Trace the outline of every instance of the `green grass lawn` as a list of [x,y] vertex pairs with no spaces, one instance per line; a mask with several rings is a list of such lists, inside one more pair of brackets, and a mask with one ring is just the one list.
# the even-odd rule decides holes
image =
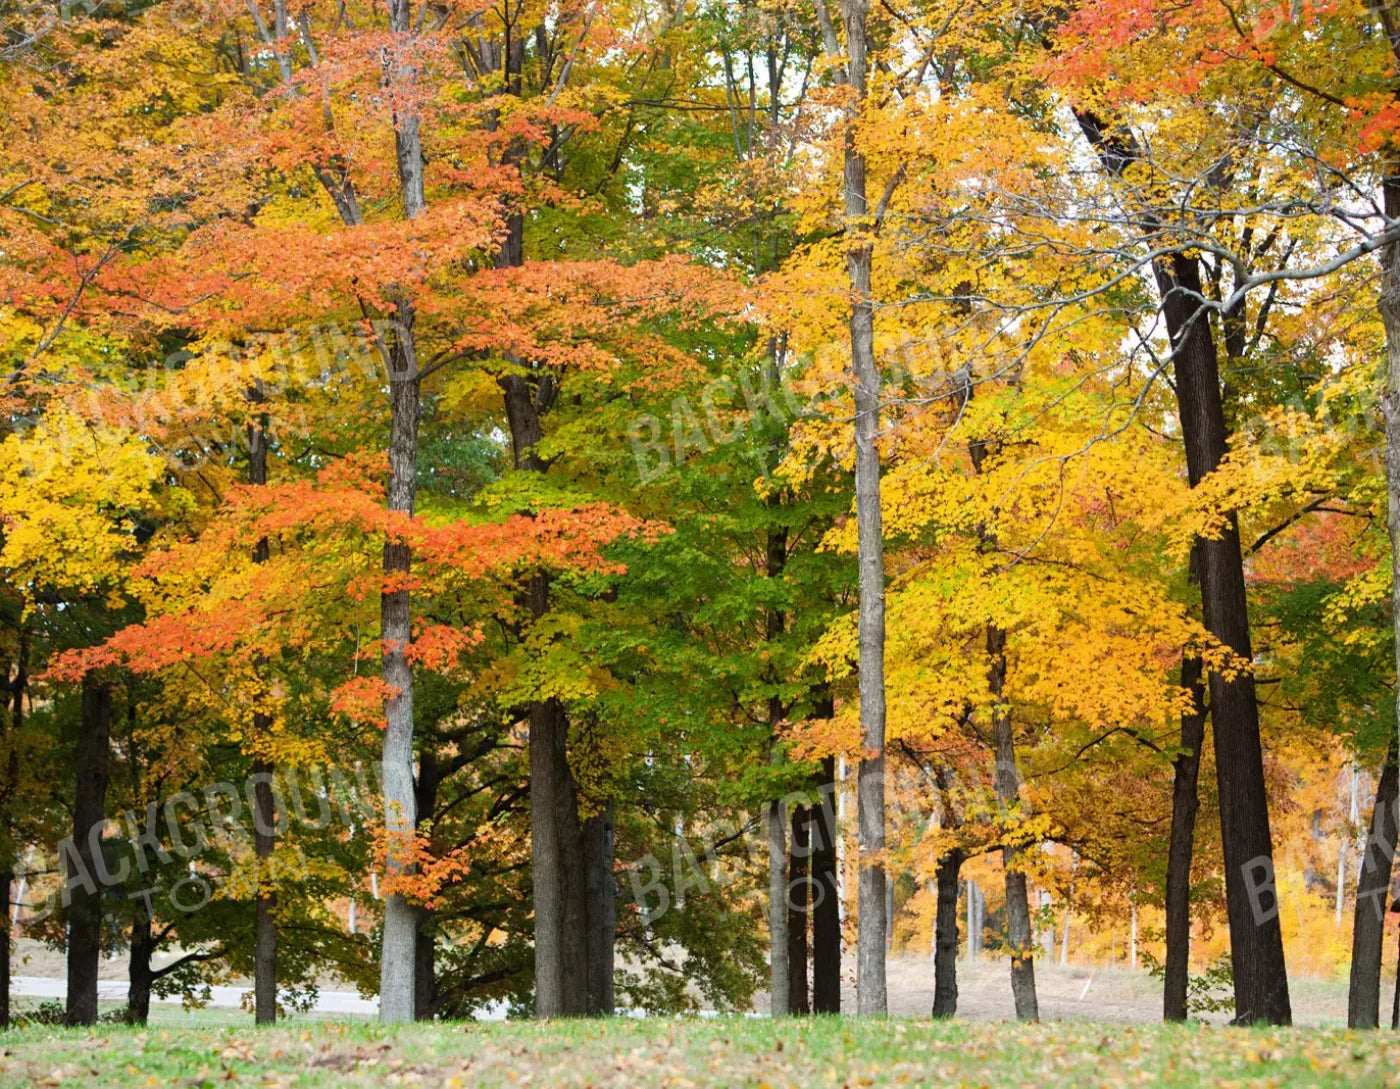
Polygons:
[[388,1030],[372,1023],[301,1022],[269,1030],[176,1026],[92,1031],[31,1027],[0,1036],[0,1086],[214,1087],[235,1084],[267,1087],[411,1085],[465,1087],[755,1087],[810,1089],[820,1087],[969,1085],[1059,1087],[1150,1085],[1400,1086],[1400,1034],[1321,1029],[1245,1030],[1206,1026],[1141,1026],[1081,1022],[1025,1026],[1003,1023],[860,1022],[851,1020],[650,1020],[644,1021],[417,1025]]

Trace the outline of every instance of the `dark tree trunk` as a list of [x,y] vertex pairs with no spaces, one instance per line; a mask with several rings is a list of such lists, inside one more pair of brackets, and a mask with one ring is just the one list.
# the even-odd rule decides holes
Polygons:
[[10,945],[12,938],[10,921],[14,874],[11,868],[0,869],[0,910],[3,910],[3,919],[0,919],[0,1029],[8,1028],[10,1024],[10,1000],[9,995],[11,980],[11,956]]
[[100,829],[105,819],[112,698],[110,684],[89,673],[82,681],[80,731],[75,757],[76,785],[72,827],[73,849],[66,861],[71,900],[68,908],[67,991],[67,1021],[74,1025],[91,1025],[97,1020],[97,989],[102,927],[102,889],[96,880],[98,872],[94,862],[93,841],[100,840]]
[[1165,933],[1164,1020],[1185,1021],[1188,1013],[1187,1000],[1189,975],[1190,929],[1190,885],[1195,825],[1199,802],[1198,782],[1201,751],[1204,740],[1205,712],[1201,660],[1194,656],[1183,659],[1180,686],[1191,694],[1192,709],[1181,717],[1180,752],[1174,762],[1171,825],[1165,895],[1166,925]]
[[[273,1024],[277,1018],[277,955],[278,935],[275,911],[277,898],[271,874],[271,865],[275,842],[275,810],[271,780],[274,766],[269,761],[259,760],[252,763],[255,782],[254,846],[257,863],[258,891],[255,904],[254,989],[256,1024]],[[267,734],[271,728],[271,718],[264,714],[254,714],[254,730]]]
[[[254,843],[258,889],[255,899],[254,982],[255,1024],[273,1024],[277,1017],[277,948],[276,895],[271,866],[275,845],[275,810],[272,782],[274,766],[267,754],[273,718],[261,709],[253,714],[253,735],[260,754],[252,763],[254,786]],[[264,487],[267,482],[267,441],[265,416],[249,423],[249,484]],[[263,537],[254,547],[253,559],[257,564],[265,563],[269,557],[269,542]],[[256,404],[263,401],[262,390],[256,386],[250,392],[250,401]],[[149,1007],[149,979],[145,1006]]]
[[[1237,1022],[1291,1024],[1291,1011],[1274,875],[1258,711],[1253,673],[1247,669],[1232,676],[1213,670],[1209,676],[1210,711],[1217,777]],[[1203,292],[1198,259],[1178,254],[1156,268],[1165,322],[1173,347],[1177,402],[1191,486],[1195,487],[1218,466],[1226,453],[1227,437],[1216,349],[1207,312],[1195,301]],[[1232,513],[1217,537],[1197,540],[1195,550],[1205,628],[1247,664],[1253,661],[1243,563],[1237,524]]]
[[808,942],[810,843],[810,826],[812,810],[805,806],[795,805],[792,812],[788,862],[787,925],[788,953],[788,1007],[791,1014],[809,1014],[811,1010],[808,982],[809,947]]
[[[769,874],[768,917],[770,944],[770,1017],[780,1017],[791,1013],[790,987],[792,970],[788,962],[789,938],[787,820],[783,800],[775,799],[768,804],[767,823]],[[787,561],[787,535],[784,527],[770,527],[766,536],[765,575],[769,580],[781,577]],[[780,697],[773,695],[768,698],[768,720],[770,753],[773,764],[780,764],[784,758],[779,742],[779,734],[786,710]],[[786,617],[783,610],[770,606],[765,619],[765,638],[771,643],[780,637],[785,629]],[[769,499],[769,507],[777,506],[781,501],[776,494]]]
[[965,853],[959,848],[953,848],[939,860],[936,872],[936,900],[934,964],[935,986],[932,1014],[933,1018],[950,1018],[956,1015],[958,993],[957,976],[957,959],[959,946],[958,921],[960,905],[959,876]]
[[587,818],[583,823],[584,869],[587,892],[586,902],[588,923],[586,972],[587,980],[586,1011],[590,1016],[608,1016],[614,1014],[614,957],[616,926],[616,886],[614,868],[615,828],[610,805],[601,812]]
[[[1247,669],[1231,678],[1213,670],[1209,678],[1212,736],[1215,752],[1237,1022],[1289,1024],[1291,1013],[1274,875],[1255,681]],[[1163,316],[1173,351],[1176,397],[1190,483],[1193,487],[1218,466],[1226,451],[1228,437],[1221,391],[1218,356],[1208,311],[1197,301],[1204,296],[1198,258],[1178,252],[1153,264]],[[1196,541],[1195,552],[1205,628],[1247,664],[1253,661],[1242,556],[1236,520],[1232,513],[1218,536]],[[1131,134],[1111,127],[1090,111],[1076,110],[1078,123],[1109,175],[1120,177],[1142,154]],[[1150,217],[1142,224],[1146,233],[1156,233],[1161,225]],[[1392,349],[1400,357],[1400,343]]]
[[[813,811],[811,874],[812,932],[812,1008],[815,1013],[839,1014],[841,1010],[841,956],[842,940],[837,869],[835,798],[835,757],[827,756],[822,761],[815,783],[820,803]],[[818,712],[818,717],[832,717],[834,710],[827,700],[825,716]]]
[[1400,773],[1397,769],[1397,740],[1392,736],[1383,770],[1378,784],[1371,824],[1359,875],[1353,923],[1353,940],[1348,999],[1348,1027],[1360,1029],[1379,1027],[1379,1016],[1385,916],[1388,904],[1397,834],[1400,830]]
[[129,955],[129,981],[127,1015],[128,1021],[133,1024],[146,1025],[149,1017],[152,986],[154,979],[152,964],[155,942],[153,934],[153,922],[148,912],[143,898],[138,897],[133,901],[134,909]]
[[[1005,880],[1008,943],[1011,953],[1011,982],[1017,1018],[1024,1021],[1039,1021],[1038,1004],[1034,971],[1034,945],[1029,907],[1026,876],[1019,862],[1026,848],[1020,844],[1003,846],[1002,852]],[[1008,811],[1016,810],[1019,818],[1019,772],[1017,768],[1011,714],[1003,696],[1006,673],[1005,631],[995,625],[989,625],[987,635],[989,662],[989,684],[993,700],[992,723],[995,748],[995,787],[998,803]]]

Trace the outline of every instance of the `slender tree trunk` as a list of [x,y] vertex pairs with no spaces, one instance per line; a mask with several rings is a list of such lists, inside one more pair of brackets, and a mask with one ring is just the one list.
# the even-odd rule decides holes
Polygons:
[[1174,761],[1173,791],[1165,902],[1166,922],[1165,926],[1164,1019],[1168,1021],[1185,1021],[1188,1014],[1187,1000],[1189,976],[1190,934],[1190,881],[1196,816],[1199,804],[1198,779],[1205,724],[1203,666],[1199,657],[1192,656],[1182,659],[1181,686],[1191,695],[1191,709],[1181,717],[1180,752]]
[[[0,939],[0,1029],[9,1027],[11,1014],[9,997],[12,973],[11,950],[13,909],[12,904],[14,871],[17,860],[17,838],[13,824],[12,801],[19,780],[20,762],[20,740],[24,719],[24,700],[27,688],[28,639],[20,623],[20,615],[17,604],[14,619],[18,632],[14,680],[9,680],[9,663],[4,663],[4,675],[8,684],[9,708],[4,732],[0,737],[4,744],[6,772],[0,801],[0,841],[8,843],[8,854],[0,871]],[[23,896],[24,883],[21,883],[19,896]]]
[[[1209,680],[1212,733],[1215,752],[1237,1022],[1290,1024],[1291,1012],[1275,882],[1255,682],[1251,669],[1231,676],[1212,670]],[[1163,312],[1174,353],[1177,402],[1191,486],[1196,487],[1222,460],[1228,447],[1217,354],[1207,313],[1195,301],[1203,293],[1198,259],[1179,254],[1156,267]],[[1242,555],[1236,519],[1231,513],[1218,537],[1198,539],[1195,548],[1205,628],[1245,663],[1253,662]]]
[[142,897],[134,899],[134,914],[131,933],[128,976],[129,980],[127,1015],[129,1023],[141,1025],[148,1024],[153,979],[152,960],[154,950],[153,923]]
[[[785,1016],[792,1012],[790,989],[788,879],[786,832],[787,817],[782,800],[773,800],[767,809],[767,829],[769,856],[769,883],[768,916],[770,940],[770,1016]],[[767,533],[765,551],[765,576],[772,581],[780,578],[786,565],[787,553],[787,535],[784,527],[770,527]],[[772,762],[779,765],[784,761],[777,737],[786,712],[780,697],[772,696],[768,702],[768,720]],[[769,607],[765,620],[765,637],[769,643],[779,638],[785,629],[786,617],[781,609]],[[769,506],[777,506],[781,500],[775,495],[769,501]]]
[[[1034,948],[1026,878],[1021,861],[1026,848],[1020,844],[1003,846],[1002,853],[1005,881],[1008,942],[1011,952],[1011,980],[1017,1018],[1024,1021],[1035,1021],[1039,1019],[1034,970]],[[1006,672],[1006,632],[993,624],[988,626],[989,684],[994,703],[992,714],[993,734],[996,752],[995,787],[998,802],[1009,814],[1014,810],[1013,822],[1019,821],[1019,791],[1020,779],[1016,761],[1011,714],[1003,695]]]
[[[270,742],[272,719],[264,710],[253,713],[252,730],[259,754],[252,764],[254,783],[254,839],[257,887],[255,902],[254,980],[255,1024],[273,1024],[277,1016],[277,950],[276,895],[271,866],[275,845],[275,811],[272,783],[274,765],[267,752]],[[248,425],[249,454],[248,475],[250,486],[265,486],[267,482],[267,449],[266,418],[259,416]],[[269,557],[269,543],[265,537],[254,546],[254,563],[265,563]],[[263,400],[262,390],[256,386],[250,392],[250,401],[256,405]],[[146,1007],[149,1008],[149,982],[146,978]],[[149,977],[149,955],[146,971]]]
[[788,857],[787,905],[788,987],[788,1006],[790,1014],[805,1015],[811,1012],[808,982],[808,943],[810,834],[811,810],[805,806],[794,806],[791,819],[791,833]]
[[1379,1018],[1384,926],[1391,884],[1394,855],[1400,838],[1400,772],[1397,768],[1397,740],[1392,736],[1377,789],[1372,818],[1370,835],[1367,839],[1358,881],[1353,923],[1353,933],[1348,1000],[1348,1027],[1360,1029],[1379,1027]]
[[932,1013],[933,1018],[950,1018],[956,1015],[958,994],[957,973],[957,960],[959,944],[958,919],[961,899],[959,893],[959,876],[965,853],[959,848],[953,848],[940,858],[936,872],[936,901],[934,966],[935,986]]
[[[822,761],[815,783],[820,803],[814,811],[812,869],[812,1004],[814,1013],[840,1014],[841,1009],[841,963],[842,929],[840,914],[836,838],[840,830],[836,827],[835,804],[835,756],[827,756]],[[832,717],[832,707],[824,717]]]
[[[381,594],[382,677],[393,693],[385,703],[386,721],[383,752],[383,780],[385,819],[391,841],[388,867],[402,867],[393,838],[407,836],[416,826],[414,764],[413,671],[406,652],[411,638],[411,600],[407,588],[395,588]],[[415,313],[410,298],[394,291],[397,325],[390,343],[390,419],[388,507],[391,512],[411,518],[416,498],[420,380],[414,331]],[[418,917],[414,907],[401,893],[385,897],[381,953],[380,1020],[387,1023],[413,1020],[415,1010]],[[398,178],[405,217],[413,220],[425,210],[423,155],[418,118],[411,108],[395,115],[395,147]],[[411,568],[411,550],[406,540],[391,534],[383,547],[383,570],[391,582],[405,580]],[[390,29],[397,38],[412,34],[410,0],[389,0]],[[417,77],[406,54],[394,62],[386,79],[392,88],[409,88]]]
[[866,95],[868,0],[848,0],[843,4],[847,47],[846,77],[852,93],[844,151],[844,169],[847,261],[852,300],[849,324],[855,399],[855,469],[859,594],[858,621],[860,714],[862,750],[857,779],[857,815],[860,853],[858,880],[857,1002],[860,1016],[884,1016],[887,1011],[886,966],[886,875],[882,858],[885,846],[885,692],[884,675],[885,599],[879,451],[877,443],[881,383],[874,352],[873,300],[871,290],[873,250],[866,186],[866,163],[853,131]]
[[72,826],[73,850],[66,860],[71,900],[68,911],[67,982],[67,1022],[73,1025],[92,1025],[98,1014],[97,989],[102,927],[101,886],[97,884],[97,870],[93,858],[94,840],[100,849],[100,829],[105,819],[112,698],[110,684],[89,673],[82,681],[80,732],[76,753],[76,784]]

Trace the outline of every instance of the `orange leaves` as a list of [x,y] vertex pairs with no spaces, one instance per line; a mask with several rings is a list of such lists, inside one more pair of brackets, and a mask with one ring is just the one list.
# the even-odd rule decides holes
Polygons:
[[336,714],[343,714],[353,722],[373,725],[382,730],[386,725],[384,706],[386,702],[399,694],[399,690],[378,677],[360,676],[342,684],[331,693],[330,710]]
[[404,652],[409,661],[430,671],[442,673],[456,668],[462,653],[482,642],[483,636],[480,630],[475,628],[464,629],[440,624],[424,626],[415,636]]
[[383,873],[379,880],[379,891],[382,896],[401,895],[413,902],[430,907],[435,906],[439,893],[448,882],[465,874],[470,864],[469,853],[473,845],[467,844],[445,854],[435,854],[430,836],[422,830],[390,830],[380,827],[371,829],[375,855],[381,862]]

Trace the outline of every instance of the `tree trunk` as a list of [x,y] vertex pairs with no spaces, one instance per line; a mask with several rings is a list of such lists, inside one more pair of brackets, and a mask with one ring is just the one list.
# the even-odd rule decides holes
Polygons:
[[[768,916],[770,940],[770,1016],[785,1016],[792,1012],[790,991],[791,973],[789,958],[788,860],[785,807],[779,799],[768,804],[767,829],[769,856],[769,883]],[[782,527],[770,527],[766,535],[765,554],[765,578],[779,579],[786,565],[787,553],[786,529]],[[781,764],[784,757],[777,738],[786,712],[781,699],[775,695],[768,699],[768,722],[772,764]],[[770,607],[765,618],[765,637],[770,643],[780,637],[785,629],[786,617],[781,609]],[[769,499],[769,506],[776,506],[781,500],[775,495]]]
[[66,860],[68,884],[71,896],[68,912],[67,987],[67,1022],[73,1025],[90,1025],[96,1022],[98,1010],[97,988],[102,926],[101,887],[97,884],[92,841],[100,841],[100,830],[105,818],[112,695],[109,684],[88,673],[82,681],[80,732],[75,755],[76,775],[72,833],[73,848]]
[[811,1012],[808,983],[808,939],[810,832],[811,810],[805,806],[798,805],[793,807],[788,863],[787,901],[788,991],[788,1008],[790,1013],[805,1015]]
[[[827,756],[822,760],[815,784],[821,804],[814,810],[811,895],[812,907],[812,1007],[815,1013],[839,1014],[841,1010],[841,962],[842,930],[840,914],[836,838],[839,834],[835,814],[835,756]],[[834,710],[827,701],[828,713],[824,717],[832,717]]]
[[[1248,670],[1229,678],[1214,670],[1209,677],[1212,735],[1215,752],[1237,1022],[1291,1023],[1291,1011],[1278,910],[1254,677]],[[1173,351],[1176,397],[1190,483],[1193,487],[1218,466],[1226,451],[1227,439],[1217,353],[1208,312],[1197,302],[1203,295],[1199,259],[1178,252],[1153,264],[1163,316]],[[1196,541],[1195,552],[1205,628],[1247,664],[1253,661],[1242,558],[1236,519],[1231,513],[1220,536]],[[1089,111],[1076,110],[1076,119],[1109,175],[1118,177],[1143,155],[1130,134],[1112,128]],[[1397,472],[1391,479],[1400,480],[1400,417],[1395,422],[1396,441],[1390,442],[1392,412],[1387,417],[1388,450],[1395,450]],[[1400,379],[1400,324],[1397,320],[1394,337],[1386,330],[1395,374]],[[1143,227],[1154,234],[1161,225],[1149,220]],[[1398,519],[1392,531],[1393,542],[1400,531]],[[1393,518],[1400,519],[1400,511],[1392,504]]]
[[1181,717],[1180,745],[1181,751],[1174,761],[1172,808],[1165,900],[1165,922],[1164,1021],[1185,1021],[1188,1014],[1187,998],[1189,978],[1190,930],[1190,883],[1195,824],[1199,802],[1198,781],[1205,722],[1203,668],[1200,657],[1183,658],[1180,685],[1191,694],[1192,709]]
[[767,831],[769,868],[768,919],[770,938],[770,1017],[781,1017],[790,1014],[788,947],[787,862],[785,808],[781,800],[773,800],[767,807]]
[[934,967],[935,985],[932,1013],[933,1018],[950,1018],[956,1015],[958,993],[957,976],[957,960],[959,944],[958,919],[960,906],[959,876],[965,853],[959,848],[952,848],[939,860],[936,872],[936,899]]
[[588,924],[586,970],[587,980],[586,1013],[591,1016],[611,1016],[615,1011],[614,987],[616,922],[615,827],[611,804],[601,812],[586,819],[583,825],[584,867],[587,896],[586,906]]
[[[255,900],[254,982],[255,1024],[273,1024],[277,1017],[277,951],[276,894],[271,872],[271,862],[275,847],[275,810],[272,785],[274,766],[267,752],[270,742],[272,717],[260,709],[253,714],[252,728],[259,755],[252,765],[254,784],[254,840],[257,888]],[[249,455],[248,477],[251,486],[265,486],[267,482],[267,441],[265,416],[254,420],[248,425]],[[254,547],[254,563],[265,563],[269,557],[269,542],[263,537]],[[256,405],[263,400],[262,390],[255,385],[248,397]],[[149,1008],[149,983],[146,979],[146,1007]]]
[[[20,759],[20,737],[24,721],[24,699],[27,687],[28,641],[21,624],[17,604],[14,620],[18,633],[14,680],[8,681],[10,671],[8,663],[1,663],[8,684],[9,708],[3,734],[6,772],[0,799],[0,841],[7,844],[7,854],[0,869],[0,937],[0,1029],[10,1027],[10,988],[12,976],[11,949],[13,912],[11,902],[15,866],[17,862],[17,838],[13,825],[12,800],[19,781]],[[23,896],[24,883],[21,883],[19,896]]]
[[[436,920],[434,910],[423,905],[415,905],[415,934],[414,1019],[418,1021],[432,1021],[435,1016],[435,966]],[[437,807],[437,796],[441,774],[436,747],[431,744],[425,744],[420,755],[415,793],[416,821],[420,827],[434,818]]]
[[[1020,860],[1026,848],[1020,844],[1003,846],[1002,853],[1005,881],[1008,943],[1011,951],[1011,980],[1017,1018],[1024,1021],[1039,1021],[1034,971],[1034,948],[1026,879]],[[989,657],[989,685],[993,699],[992,722],[995,747],[995,789],[999,805],[1007,812],[1012,824],[1019,822],[1019,772],[1017,768],[1010,710],[1003,697],[1006,672],[1005,646],[1006,632],[992,623],[987,630],[987,646]]]
[[1371,834],[1367,840],[1361,866],[1354,911],[1352,953],[1348,999],[1348,1027],[1360,1029],[1378,1027],[1385,918],[1391,885],[1393,861],[1400,829],[1400,771],[1397,767],[1397,740],[1391,737],[1384,767],[1378,784],[1371,823]]
[[129,981],[127,1015],[128,1023],[146,1025],[149,1017],[152,985],[154,977],[151,965],[155,942],[153,936],[153,922],[147,910],[144,898],[138,897],[133,901],[134,912],[129,953]]
[[14,873],[11,866],[0,870],[0,911],[3,911],[3,919],[0,919],[0,1029],[8,1028],[10,1024],[10,1015],[11,953],[10,948],[12,937],[11,926],[13,886]]
[[[1215,752],[1237,1023],[1291,1024],[1291,1010],[1278,909],[1254,674],[1247,668],[1231,677],[1213,670],[1209,677],[1212,735]],[[1227,439],[1216,348],[1207,314],[1195,301],[1203,292],[1198,259],[1180,254],[1155,267],[1164,317],[1173,348],[1177,401],[1191,487],[1195,487],[1218,466],[1226,453]],[[1195,549],[1205,628],[1247,664],[1253,663],[1244,572],[1237,523],[1231,513],[1218,537],[1198,539]]]
[[[413,685],[412,668],[406,653],[411,637],[411,602],[407,588],[381,593],[382,678],[393,692],[385,704],[386,722],[383,750],[383,781],[385,820],[391,843],[386,865],[392,872],[404,865],[393,842],[415,829]],[[390,292],[396,299],[397,326],[391,339],[389,356],[390,418],[388,510],[411,518],[416,494],[420,381],[414,334],[415,313],[410,299],[398,292]],[[403,895],[396,893],[385,897],[381,954],[380,1020],[386,1023],[409,1021],[415,1016],[417,912]],[[394,116],[397,171],[405,217],[413,219],[425,210],[422,148],[417,115],[410,109]],[[411,567],[411,549],[405,540],[390,535],[383,546],[383,570],[391,581],[406,579]],[[390,30],[397,36],[412,33],[410,0],[389,0]],[[411,86],[416,77],[408,59],[396,60],[387,78],[391,88]]]
[[[1387,353],[1385,390],[1382,400],[1386,441],[1387,523],[1391,547],[1392,583],[1392,624],[1397,673],[1400,677],[1400,244],[1391,244],[1382,251],[1382,285],[1379,298],[1379,310],[1385,334]],[[1385,216],[1392,220],[1400,218],[1400,163],[1391,161],[1383,186]],[[1400,955],[1398,955],[1396,984],[1392,1017],[1392,1028],[1400,1028]],[[1400,684],[1396,684],[1394,695],[1400,708]],[[1395,726],[1400,736],[1400,713]]]
[[863,1016],[883,1016],[887,1013],[885,869],[879,858],[885,847],[884,745],[886,716],[884,675],[885,599],[879,451],[877,443],[881,383],[874,353],[873,302],[871,291],[873,252],[866,187],[866,160],[855,139],[855,126],[866,94],[868,0],[846,0],[844,6],[847,52],[846,78],[854,94],[844,143],[845,232],[852,303],[849,325],[855,402],[855,476],[857,519],[859,600],[858,615],[860,717],[862,750],[857,779],[857,814],[860,852],[858,883],[857,990],[858,1013]]

